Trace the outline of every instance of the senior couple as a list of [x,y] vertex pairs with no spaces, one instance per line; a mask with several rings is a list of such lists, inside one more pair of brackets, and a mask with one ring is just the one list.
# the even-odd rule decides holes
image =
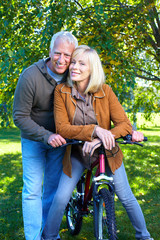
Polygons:
[[[49,54],[49,58],[40,60],[23,71],[19,79],[16,89],[14,98],[13,115],[15,125],[21,130],[23,177],[22,206],[23,212],[24,231],[26,240],[55,240],[60,239],[59,232],[60,226],[65,208],[80,177],[84,170],[88,165],[86,158],[92,148],[96,146],[101,140],[106,150],[112,150],[115,146],[115,139],[132,133],[132,139],[138,141],[143,141],[143,134],[132,130],[132,126],[116,96],[110,87],[105,82],[105,78],[104,73],[100,59],[96,51],[88,46],[84,45],[78,46],[77,40],[70,32],[62,31],[53,35],[50,46]],[[141,209],[130,188],[122,159],[123,157],[121,150],[115,156],[109,159],[106,172],[114,178],[115,192],[126,210],[132,224],[135,230],[135,238],[140,240],[151,239],[149,232],[147,230],[145,220]],[[74,147],[70,150],[58,147],[66,143],[65,138],[72,138],[86,141],[78,154]],[[112,120],[114,127],[110,128]]]

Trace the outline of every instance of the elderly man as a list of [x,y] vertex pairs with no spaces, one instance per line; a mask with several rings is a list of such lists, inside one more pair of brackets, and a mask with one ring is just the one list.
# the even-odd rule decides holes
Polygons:
[[[40,60],[23,71],[19,79],[16,89],[14,98],[13,117],[15,125],[21,130],[22,156],[23,170],[23,182],[22,203],[24,227],[25,236],[26,240],[40,240],[40,235],[41,227],[44,226],[48,213],[51,204],[57,188],[62,171],[62,161],[65,149],[56,147],[65,143],[65,139],[55,133],[55,128],[53,112],[53,100],[54,90],[57,85],[65,80],[70,62],[71,55],[73,51],[78,45],[78,40],[69,32],[65,31],[63,32],[59,32],[53,35],[50,46],[49,58]],[[43,184],[43,195],[42,192],[42,182]]]

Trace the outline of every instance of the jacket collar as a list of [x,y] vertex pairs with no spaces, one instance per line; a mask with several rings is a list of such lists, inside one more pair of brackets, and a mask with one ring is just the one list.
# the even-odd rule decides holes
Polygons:
[[[71,95],[72,92],[71,87],[70,87],[65,84],[63,84],[61,88],[61,92],[63,93],[67,93]],[[93,94],[93,97],[96,98],[101,98],[105,97],[105,93],[103,89],[103,85],[102,88],[97,92]]]
[[97,92],[92,95],[96,98],[101,98],[105,97],[105,93],[103,89],[104,84],[103,86],[102,84],[102,88]]
[[46,58],[48,59],[43,60],[45,59],[40,60],[37,62],[35,64],[39,70],[48,81],[54,84],[55,84],[55,80],[51,78],[52,77],[48,74],[47,69],[47,64],[46,66],[47,60],[48,62],[50,58]]
[[[47,64],[46,64],[48,60],[49,62],[50,58],[46,58],[44,61],[44,59],[40,60],[37,62],[35,64],[40,71],[43,75],[52,85],[56,85],[56,81],[48,74],[47,68]],[[67,70],[63,77],[62,81],[61,81],[62,83],[66,81],[66,78],[68,74],[68,70]]]
[[71,95],[71,91],[72,93],[71,88],[72,87],[70,87],[65,84],[63,84],[60,90],[62,93],[67,93]]

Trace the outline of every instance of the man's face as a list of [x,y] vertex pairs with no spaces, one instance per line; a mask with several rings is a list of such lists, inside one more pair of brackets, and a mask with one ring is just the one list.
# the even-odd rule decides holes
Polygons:
[[54,73],[59,74],[63,74],[68,68],[70,63],[71,57],[71,55],[75,48],[74,44],[72,44],[66,41],[62,41],[61,39],[57,38],[54,43],[54,46],[51,52],[50,51],[50,56],[52,65],[52,69],[51,69]]

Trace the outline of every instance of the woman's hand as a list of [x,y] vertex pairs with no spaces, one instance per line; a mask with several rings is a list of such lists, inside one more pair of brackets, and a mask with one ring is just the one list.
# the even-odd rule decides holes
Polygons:
[[103,144],[105,149],[110,150],[112,150],[113,147],[115,147],[115,142],[114,135],[109,131],[98,126],[97,126],[95,130],[95,133],[97,137],[101,140]]
[[136,131],[132,130],[132,141],[135,142],[140,142],[144,140],[144,138],[143,133]]
[[92,142],[88,142],[86,141],[83,146],[82,150],[83,154],[83,156],[91,154],[89,155],[92,156],[96,148],[97,149],[102,144],[101,140],[97,138],[95,138]]

